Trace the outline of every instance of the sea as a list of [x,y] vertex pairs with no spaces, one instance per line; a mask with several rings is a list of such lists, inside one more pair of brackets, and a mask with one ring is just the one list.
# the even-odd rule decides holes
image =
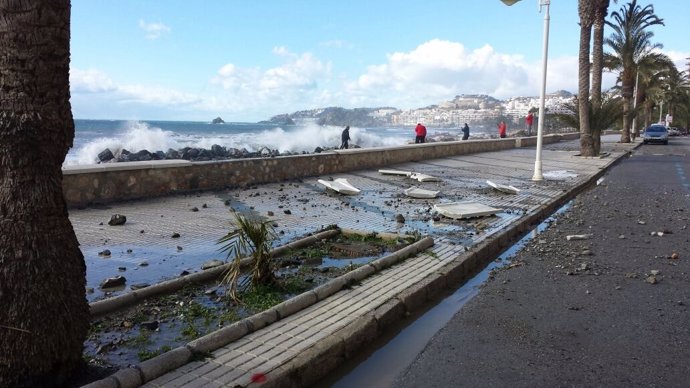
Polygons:
[[[123,149],[133,152],[144,150],[151,152],[161,151],[165,152],[170,149],[178,150],[187,147],[209,149],[215,144],[229,148],[245,149],[251,152],[259,151],[264,147],[284,153],[314,152],[317,147],[330,148],[339,147],[341,133],[344,127],[319,125],[314,122],[304,122],[294,125],[282,126],[266,123],[229,122],[218,124],[207,122],[184,121],[124,120],[95,120],[75,119],[75,142],[68,153],[64,165],[81,165],[98,163],[98,154],[106,149],[110,149],[114,154]],[[367,128],[350,126],[350,145],[365,148],[408,144],[414,141],[414,126],[402,126]],[[433,139],[461,137],[462,133],[459,128],[428,128],[428,138]],[[483,137],[481,132],[473,131],[471,137]]]

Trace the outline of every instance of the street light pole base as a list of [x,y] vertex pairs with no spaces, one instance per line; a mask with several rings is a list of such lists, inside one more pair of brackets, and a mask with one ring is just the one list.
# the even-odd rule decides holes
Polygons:
[[537,160],[536,162],[535,160],[535,167],[534,174],[532,178],[532,181],[543,181],[544,179],[543,175],[542,174],[542,165],[541,160]]

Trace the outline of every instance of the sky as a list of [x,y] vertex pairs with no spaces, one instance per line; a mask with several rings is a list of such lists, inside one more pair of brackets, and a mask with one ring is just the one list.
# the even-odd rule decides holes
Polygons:
[[[333,106],[350,107],[387,107],[414,109],[450,100],[460,94],[485,94],[502,99],[517,96],[536,96],[540,94],[545,10],[539,11],[538,0],[523,0],[509,7],[498,0],[363,1],[293,0],[206,0],[202,1],[72,0],[70,84],[73,115],[78,119],[165,120],[209,121],[219,116],[228,122],[256,122],[283,113]],[[579,32],[576,0],[551,0],[550,10],[547,91],[566,90],[576,93]],[[681,70],[687,70],[690,45],[687,35],[690,2],[675,0],[638,0],[641,5],[653,4],[655,12],[666,24],[653,28],[653,41],[663,44],[663,52],[670,56]],[[615,81],[615,74],[606,74],[604,87],[611,87]],[[625,2],[620,0],[609,7],[610,12],[618,10]]]

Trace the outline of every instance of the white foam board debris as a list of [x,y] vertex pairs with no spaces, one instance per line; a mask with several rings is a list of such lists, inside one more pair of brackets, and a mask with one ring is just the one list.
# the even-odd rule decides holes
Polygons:
[[508,185],[498,184],[493,182],[487,179],[486,183],[491,187],[499,191],[510,194],[516,194],[520,192],[520,190],[512,186]]
[[327,181],[320,179],[317,181],[321,184],[325,186],[329,189],[333,190],[339,193],[347,195],[354,195],[359,194],[361,190],[358,189],[352,185],[344,178],[338,178],[332,181]]
[[469,201],[461,201],[459,202],[441,204],[435,204],[434,209],[440,214],[449,218],[460,219],[478,217],[492,215],[502,211],[502,209],[494,208],[477,202]]

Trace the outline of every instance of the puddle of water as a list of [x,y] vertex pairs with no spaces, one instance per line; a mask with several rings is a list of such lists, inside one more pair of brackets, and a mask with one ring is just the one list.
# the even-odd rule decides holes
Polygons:
[[[332,378],[317,385],[322,388],[328,386],[342,388],[364,386],[372,388],[379,387],[390,387],[394,379],[403,369],[407,367],[424,348],[433,335],[443,328],[460,309],[479,292],[480,287],[488,278],[492,270],[503,267],[509,263],[511,258],[529,241],[547,228],[554,220],[553,216],[548,218],[502,253],[497,260],[491,263],[478,274],[469,280],[452,294],[444,299],[440,303],[424,313],[387,342],[374,344],[377,349],[352,360],[334,372]],[[567,211],[572,205],[571,201],[553,213],[557,215]]]
[[[184,271],[191,273],[200,271],[202,263],[211,259],[224,259],[225,255],[219,251],[219,246],[212,242],[202,241],[197,241],[190,244],[194,248],[179,250],[175,247],[116,245],[93,247],[81,247],[86,263],[86,272],[87,288],[94,288],[94,293],[87,293],[87,298],[89,302],[131,291],[131,285],[144,283],[153,284],[179,276]],[[104,279],[114,277],[119,275],[126,278],[126,287],[122,288],[102,290],[98,287]],[[106,249],[112,253],[109,257],[98,254]]]

